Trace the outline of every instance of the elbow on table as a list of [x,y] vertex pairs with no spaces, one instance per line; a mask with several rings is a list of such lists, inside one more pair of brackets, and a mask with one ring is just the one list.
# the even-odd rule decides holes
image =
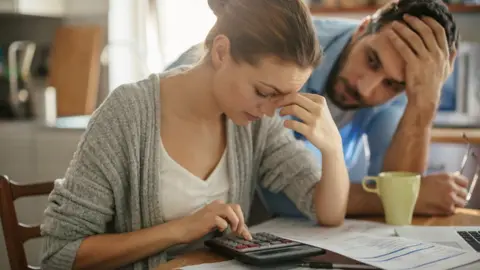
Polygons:
[[317,223],[322,226],[331,227],[335,227],[339,226],[343,224],[345,219],[345,216],[337,215],[339,216],[324,216],[326,215],[321,216],[317,215]]
[[[332,227],[339,226],[343,224],[347,214],[347,202],[348,194],[335,195],[335,197],[329,196],[327,199],[327,196],[321,196],[321,186],[317,185],[315,197],[313,201],[314,207],[313,207],[315,215],[316,220],[319,225]],[[344,199],[338,199],[339,196],[346,198]]]
[[317,208],[316,213],[316,215],[317,223],[322,226],[333,227],[339,226],[343,224],[345,220],[346,214],[346,209],[333,209],[329,207],[325,207],[327,208]]

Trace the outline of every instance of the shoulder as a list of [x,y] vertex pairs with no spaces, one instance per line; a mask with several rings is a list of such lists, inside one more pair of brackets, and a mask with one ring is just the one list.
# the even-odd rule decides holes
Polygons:
[[89,127],[108,125],[115,125],[114,123],[121,125],[132,125],[141,123],[145,123],[145,121],[139,121],[145,117],[155,117],[156,104],[159,98],[159,83],[160,79],[158,74],[153,74],[144,79],[136,82],[124,84],[119,86],[112,91],[94,112],[89,123]]
[[335,40],[340,36],[351,33],[354,30],[359,26],[361,22],[360,20],[340,18],[325,18],[313,17],[313,23],[317,33],[317,36],[321,45],[325,47],[331,42]]
[[160,80],[161,74],[152,74],[145,79],[138,81],[121,85],[113,90],[109,95],[101,106],[112,105],[117,105],[114,107],[126,107],[130,108],[145,105],[143,102],[149,100],[153,101],[158,93],[160,85]]

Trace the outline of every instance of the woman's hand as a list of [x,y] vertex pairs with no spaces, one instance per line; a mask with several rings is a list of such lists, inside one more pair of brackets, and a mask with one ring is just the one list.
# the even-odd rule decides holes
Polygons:
[[189,243],[202,237],[212,231],[217,229],[222,232],[226,230],[230,226],[232,232],[249,240],[253,239],[245,224],[243,212],[238,204],[226,204],[220,201],[214,201],[198,211],[191,215],[183,218],[179,220],[181,229],[180,243]]
[[294,93],[280,98],[274,101],[277,107],[283,107],[280,111],[281,116],[291,115],[301,120],[302,122],[294,120],[286,120],[284,126],[298,132],[305,136],[311,143],[317,147],[320,151],[328,153],[342,151],[342,142],[340,134],[327,106],[325,98],[319,95],[306,93]]

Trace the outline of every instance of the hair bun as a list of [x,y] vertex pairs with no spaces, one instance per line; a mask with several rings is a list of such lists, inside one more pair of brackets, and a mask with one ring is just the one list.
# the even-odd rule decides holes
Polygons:
[[217,17],[224,14],[226,5],[228,4],[228,0],[208,0],[208,4],[210,8]]

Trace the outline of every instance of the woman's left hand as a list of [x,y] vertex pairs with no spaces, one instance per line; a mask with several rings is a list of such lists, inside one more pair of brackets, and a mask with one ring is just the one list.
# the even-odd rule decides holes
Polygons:
[[316,94],[302,93],[292,93],[292,94],[282,97],[274,101],[277,108],[281,106],[280,115],[282,116],[291,115],[301,120],[302,122],[294,120],[285,120],[284,125],[288,128],[298,132],[303,135],[324,154],[336,151],[342,151],[342,140],[338,129],[331,115],[324,97]]

